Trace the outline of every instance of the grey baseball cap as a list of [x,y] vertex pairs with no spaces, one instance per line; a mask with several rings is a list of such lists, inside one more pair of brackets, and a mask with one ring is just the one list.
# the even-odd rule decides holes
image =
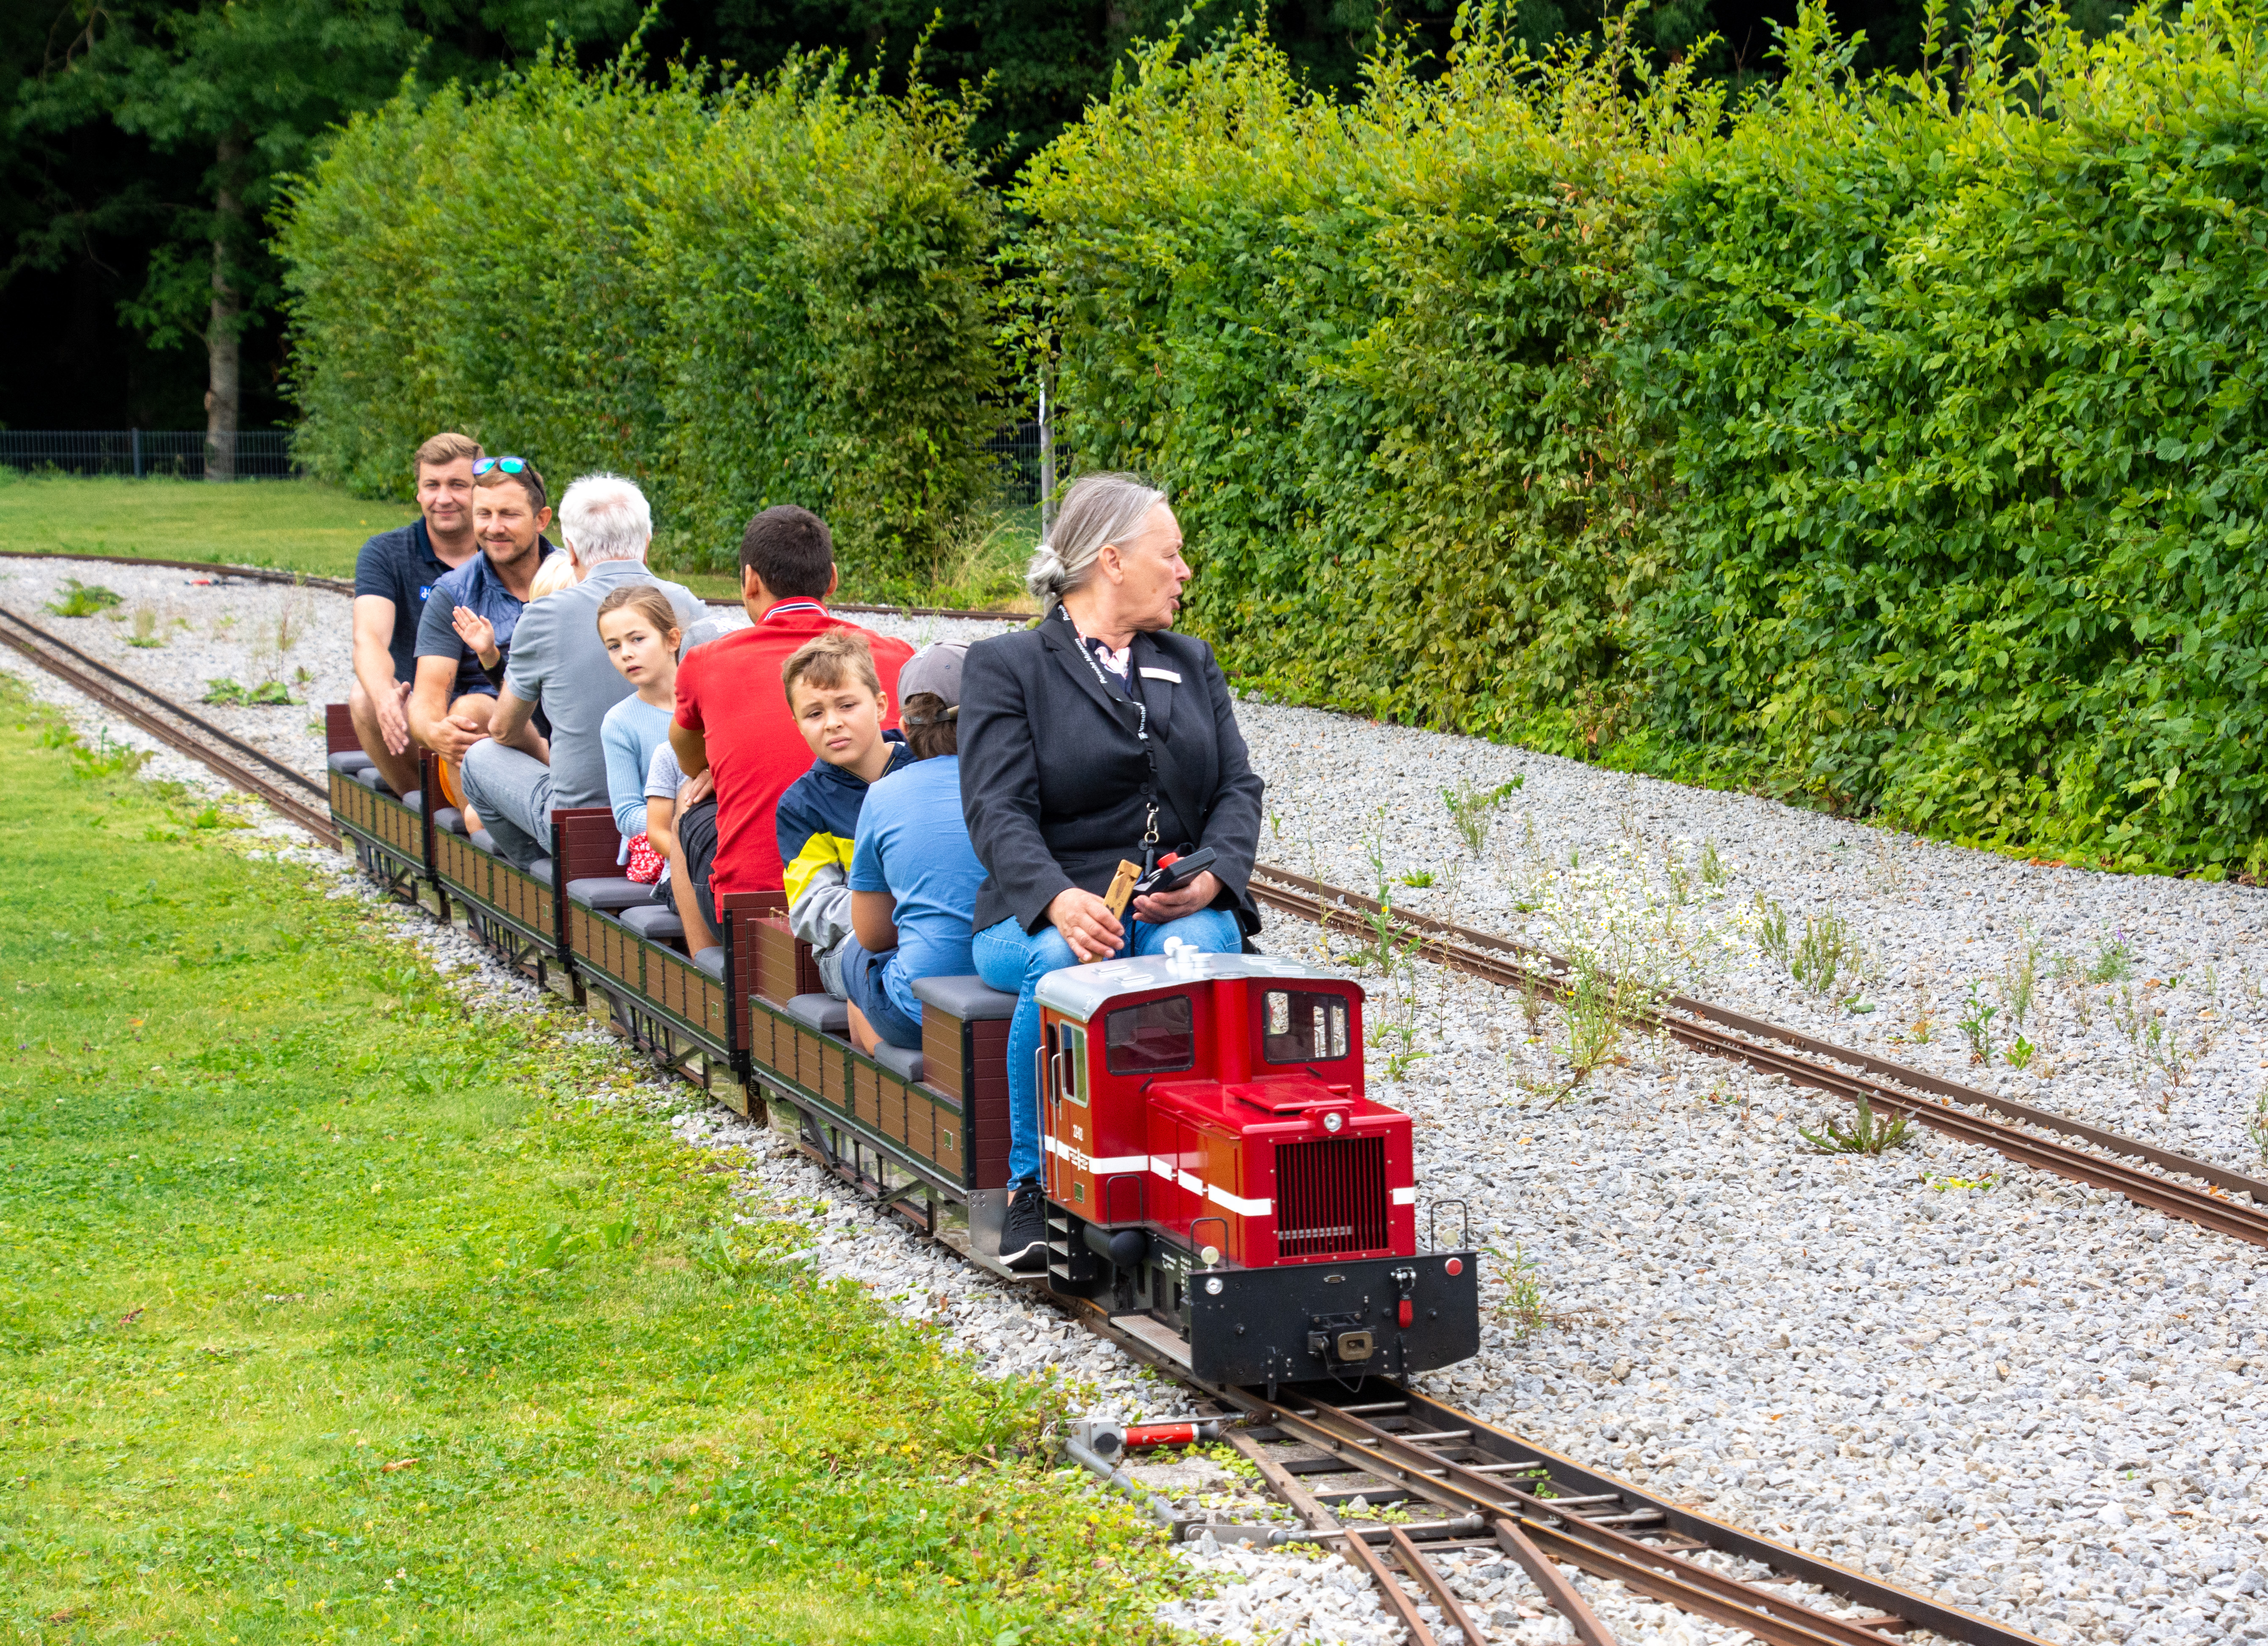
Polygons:
[[898,678],[898,695],[901,705],[918,693],[934,693],[950,708],[960,705],[963,661],[968,642],[939,642],[922,650],[902,666]]

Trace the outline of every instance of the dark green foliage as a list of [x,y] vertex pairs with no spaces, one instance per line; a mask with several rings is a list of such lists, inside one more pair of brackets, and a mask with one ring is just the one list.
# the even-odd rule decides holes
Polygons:
[[1714,104],[1675,73],[1635,103],[1617,89],[1636,60],[1620,36],[1598,55],[1530,63],[1486,14],[1469,22],[1442,78],[1425,83],[1397,59],[1379,62],[1359,109],[1307,96],[1269,43],[1246,35],[1182,63],[1168,42],[1143,57],[1138,79],[1040,158],[1018,192],[1040,226],[1027,242],[1030,298],[1057,329],[1067,443],[1085,464],[1144,467],[1170,484],[1201,565],[1194,616],[1235,673],[1274,693],[1427,725],[1517,734],[1571,749],[1587,740],[1582,704],[1622,668],[1633,604],[1660,576],[1657,503],[1668,473],[1664,444],[1633,420],[1603,356],[1617,327],[1645,203],[1693,121],[1707,129]]
[[2258,392],[2268,311],[2258,9],[2143,13],[2100,41],[2047,12],[2012,38],[2006,4],[1947,54],[1942,14],[1926,19],[1924,71],[1869,78],[1816,5],[1781,40],[1783,78],[1720,124],[1713,102],[1610,35],[1588,58],[1523,59],[1500,18],[1469,13],[1445,78],[1426,85],[1384,60],[1355,109],[1307,100],[1264,43],[1247,38],[1180,64],[1166,51],[1027,173],[1028,296],[1057,345],[1070,446],[1083,463],[1144,466],[1173,486],[1202,570],[1192,616],[1246,681],[1287,697],[1786,794],[1981,845],[2213,875],[2268,867],[2268,767],[2261,752],[2268,424]]
[[824,513],[863,575],[926,574],[955,524],[986,496],[992,471],[979,446],[998,420],[986,280],[996,214],[961,143],[971,107],[916,92],[898,100],[842,85],[839,70],[798,59],[763,83],[741,82],[712,97],[685,75],[659,90],[640,82],[631,62],[587,77],[555,60],[485,92],[401,98],[350,126],[297,193],[281,236],[298,342],[303,454],[317,472],[376,496],[406,489],[408,454],[432,431],[455,426],[535,460],[559,487],[576,472],[605,467],[634,476],[655,492],[658,549],[677,565],[730,566],[747,515],[775,502],[798,502]]

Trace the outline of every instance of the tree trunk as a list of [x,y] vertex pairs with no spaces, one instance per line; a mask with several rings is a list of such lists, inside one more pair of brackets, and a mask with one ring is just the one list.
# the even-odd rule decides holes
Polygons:
[[236,286],[234,257],[242,240],[245,213],[239,176],[244,153],[243,139],[232,134],[220,140],[212,243],[211,300],[207,337],[209,358],[208,420],[205,474],[208,481],[226,482],[235,479],[239,392],[241,297]]

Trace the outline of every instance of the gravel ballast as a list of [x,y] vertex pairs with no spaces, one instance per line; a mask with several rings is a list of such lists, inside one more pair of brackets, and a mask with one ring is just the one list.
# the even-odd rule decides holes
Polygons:
[[[2060,1642],[2268,1639],[2268,1549],[2263,1544],[2268,1334],[2253,1303],[2267,1253],[1924,1133],[1879,1157],[1820,1154],[1795,1129],[1846,1112],[1778,1082],[1660,1042],[1626,1040],[1571,1090],[1562,1013],[1427,964],[1359,963],[1339,935],[1329,960],[1369,989],[1373,1092],[1416,1117],[1422,1195],[1466,1201],[1485,1259],[1483,1355],[1424,1381],[1439,1396],[1667,1496]],[[1742,1009],[2247,1170],[2263,1170],[2250,1128],[2264,1081],[2259,891],[2022,864],[1735,795],[1692,791],[1480,742],[1251,703],[1239,715],[1270,788],[1263,858],[1465,923],[1560,947],[1624,922],[1661,921],[1684,988]],[[1173,1409],[1171,1393],[1048,1308],[887,1224],[770,1136],[720,1110],[686,1103],[675,1123],[689,1140],[748,1150],[749,1217],[825,1202],[811,1263],[856,1279],[1005,1376],[1050,1370],[1094,1389],[1096,1414],[1125,1419]],[[99,563],[0,563],[0,602],[168,693],[253,666],[239,634],[296,596],[319,614],[292,653],[311,705],[344,697],[346,599]],[[1182,1602],[1173,1620],[1254,1642],[1397,1638],[1337,1560],[1233,1547],[1187,1554],[1222,1593]],[[1766,899],[1800,940],[1806,915],[1847,922],[1857,985],[1815,993],[1760,948]],[[129,648],[131,623],[52,619],[37,609],[69,573],[188,617],[164,648]],[[1522,1576],[1478,1565],[1466,1576],[1496,1640],[1568,1639]],[[222,723],[316,773],[322,750],[315,710],[215,711]],[[1625,1641],[1731,1641],[1735,1635],[1586,1584]],[[1476,855],[1455,837],[1440,791],[1517,779]],[[1271,914],[1265,947],[1320,958],[1314,929]],[[976,638],[996,625],[872,619],[911,638]],[[1972,985],[1994,1060],[1971,1062]],[[2022,955],[2036,944],[2031,998],[2015,1018]],[[2006,1058],[2017,1032],[2035,1049],[2021,1070]]]

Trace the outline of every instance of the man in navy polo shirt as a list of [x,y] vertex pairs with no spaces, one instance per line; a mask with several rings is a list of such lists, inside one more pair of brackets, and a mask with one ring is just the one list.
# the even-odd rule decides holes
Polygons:
[[[437,583],[423,609],[416,643],[416,675],[407,712],[414,736],[455,767],[471,746],[487,738],[513,631],[541,560],[560,550],[541,535],[552,517],[542,477],[526,459],[509,456],[475,462],[474,533],[481,552]],[[544,728],[530,723],[505,741],[540,758],[547,758]]]
[[398,795],[418,787],[417,763],[406,707],[416,674],[416,640],[425,600],[438,579],[478,552],[473,528],[474,463],[482,455],[479,444],[462,433],[446,432],[431,437],[417,448],[412,462],[420,517],[405,527],[379,534],[364,543],[357,557],[353,608],[353,679],[349,702],[359,744]]

